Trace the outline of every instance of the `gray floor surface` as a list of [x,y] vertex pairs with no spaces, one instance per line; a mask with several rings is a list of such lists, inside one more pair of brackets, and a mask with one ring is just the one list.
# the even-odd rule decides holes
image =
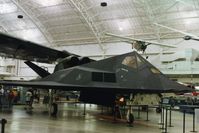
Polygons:
[[[127,123],[122,121],[114,122],[110,119],[104,119],[103,115],[100,114],[101,112],[100,108],[94,105],[87,105],[87,109],[85,117],[83,114],[83,105],[79,104],[76,105],[72,104],[63,104],[59,105],[59,113],[57,117],[49,117],[48,113],[46,113],[46,108],[42,105],[39,104],[35,105],[32,113],[27,113],[23,106],[14,106],[11,112],[4,110],[0,112],[0,118],[4,118],[8,120],[8,122],[6,125],[6,133],[132,133],[130,132],[139,133],[161,133],[162,131],[158,122],[160,122],[160,114],[155,113],[154,109],[150,109],[149,116],[149,121],[145,121],[146,117],[146,112],[141,112],[140,116],[142,117],[138,120],[137,118],[138,113],[135,110],[134,114],[136,119],[135,123],[133,127],[129,127]],[[172,112],[172,125],[175,127],[168,127],[168,133],[182,133],[182,117],[184,115],[180,112]],[[192,114],[186,114],[186,133],[190,132],[192,129]],[[198,129],[199,125],[196,125]]]

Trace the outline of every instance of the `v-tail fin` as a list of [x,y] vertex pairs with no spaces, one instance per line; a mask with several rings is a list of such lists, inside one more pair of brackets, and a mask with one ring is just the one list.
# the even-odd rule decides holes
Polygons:
[[26,64],[34,71],[41,77],[43,78],[49,75],[50,75],[50,73],[44,69],[35,64],[30,61],[23,62]]

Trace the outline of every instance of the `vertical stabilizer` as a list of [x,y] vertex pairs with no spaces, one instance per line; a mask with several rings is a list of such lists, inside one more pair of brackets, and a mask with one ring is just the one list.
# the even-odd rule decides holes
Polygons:
[[23,62],[27,65],[41,77],[43,78],[49,75],[50,75],[50,73],[44,69],[35,64],[30,61],[25,61],[27,62]]

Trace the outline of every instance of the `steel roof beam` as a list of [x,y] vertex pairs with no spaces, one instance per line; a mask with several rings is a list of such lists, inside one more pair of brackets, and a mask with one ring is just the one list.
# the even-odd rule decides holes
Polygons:
[[37,28],[43,35],[46,40],[50,45],[51,43],[51,42],[49,38],[46,34],[48,33],[41,28],[41,24],[36,23],[40,21],[35,20],[37,19],[35,18],[33,18],[20,4],[15,0],[11,0],[25,15],[26,15],[27,17],[28,15],[28,17],[33,23]]
[[99,30],[92,18],[92,15],[91,17],[87,11],[89,9],[83,5],[83,2],[81,2],[74,0],[70,0],[71,4],[72,3],[82,16],[88,25],[89,27],[92,31],[95,37],[96,38],[101,50],[102,50],[103,54],[103,56],[105,55],[106,51],[102,43],[101,42],[101,35]]

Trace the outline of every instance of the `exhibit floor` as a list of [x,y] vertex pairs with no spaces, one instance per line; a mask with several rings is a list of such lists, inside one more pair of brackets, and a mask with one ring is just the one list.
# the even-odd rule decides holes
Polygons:
[[[102,118],[101,111],[97,106],[93,105],[87,105],[86,107],[87,109],[85,117],[83,114],[83,105],[77,104],[79,105],[67,104],[58,105],[60,110],[57,117],[49,117],[48,113],[45,112],[46,108],[42,105],[38,105],[34,106],[33,113],[28,113],[24,110],[24,106],[14,106],[12,112],[0,111],[0,118],[4,118],[8,120],[8,122],[6,125],[6,133],[65,133],[122,133],[128,133],[132,132],[139,133],[160,133],[163,131],[159,127],[158,122],[160,122],[160,114],[156,114],[154,110],[150,110],[149,115],[149,121],[145,121],[146,117],[146,113],[141,111],[140,117],[142,118],[136,120],[133,127],[129,127],[127,123],[121,121],[113,122],[112,119],[106,119]],[[183,114],[180,112],[172,112],[172,125],[175,127],[168,127],[168,132],[173,133],[181,133],[183,130],[182,126]],[[192,129],[192,114],[186,114],[186,132],[190,132]],[[134,114],[137,119],[138,114],[135,110]]]

